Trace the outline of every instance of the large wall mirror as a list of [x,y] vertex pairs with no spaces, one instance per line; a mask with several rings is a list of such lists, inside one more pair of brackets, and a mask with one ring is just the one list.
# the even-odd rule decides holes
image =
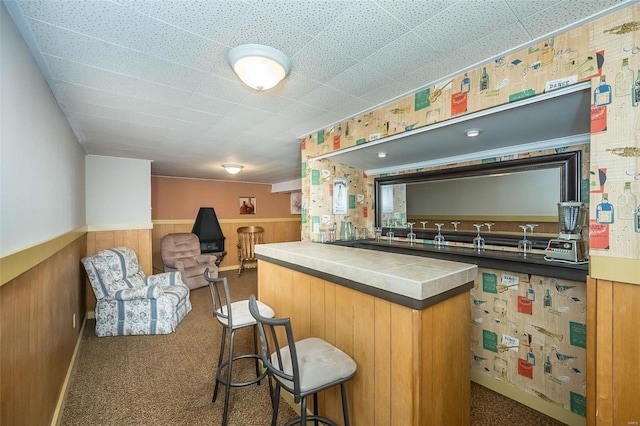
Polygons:
[[[472,222],[494,222],[497,226],[491,231],[518,234],[518,223],[538,223],[542,226],[537,231],[551,233],[557,230],[557,203],[561,201],[580,201],[581,150],[557,154],[410,174],[376,178],[376,225],[388,228],[405,228],[407,222],[414,222],[417,229],[435,229],[435,222],[446,223],[444,229],[453,227],[452,222],[458,221],[461,233],[474,230]],[[420,221],[429,222],[421,225]]]

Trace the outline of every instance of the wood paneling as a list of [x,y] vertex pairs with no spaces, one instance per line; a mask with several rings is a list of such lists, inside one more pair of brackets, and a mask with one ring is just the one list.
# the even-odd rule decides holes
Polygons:
[[[260,260],[258,271],[258,293],[261,300],[274,308],[277,317],[291,317],[296,340],[311,336],[323,338],[353,357],[359,370],[347,386],[350,416],[352,425],[415,425],[470,424],[470,376],[469,367],[470,312],[468,292],[421,311],[414,310],[323,280]],[[342,413],[339,386],[320,393],[319,411],[341,425]]]
[[[152,229],[137,229],[135,230],[92,231],[87,234],[86,254],[89,256],[94,254],[101,250],[122,246],[128,247],[132,249],[136,252],[140,266],[146,275],[153,275],[152,252]],[[86,307],[87,311],[95,311],[96,299],[88,279],[85,273],[86,291]]]
[[640,379],[640,286],[636,285],[614,282],[613,287],[613,304],[614,308],[612,312],[613,336],[613,401],[614,425],[629,425],[640,424],[640,405],[639,401]]
[[586,375],[587,391],[586,395],[587,401],[587,426],[596,426],[596,399],[597,379],[596,375],[597,363],[596,345],[597,339],[597,281],[591,277],[587,277],[586,287],[587,289],[587,319],[587,367]]
[[[5,426],[18,425],[43,425],[51,423],[79,334],[85,313],[84,274],[80,261],[85,254],[87,241],[85,236],[81,236],[32,268],[0,287],[0,395],[0,424]],[[76,314],[76,327],[73,329],[73,318]]]
[[[222,232],[225,237],[225,248],[227,254],[220,266],[223,270],[237,269],[239,265],[237,245],[238,241],[237,234],[237,229],[242,226],[260,226],[264,228],[264,243],[270,243],[300,241],[300,219],[293,220],[286,218],[284,219],[274,219],[249,221],[231,220],[219,219]],[[163,271],[163,267],[161,255],[161,241],[162,237],[170,233],[192,232],[193,222],[177,221],[174,224],[169,221],[157,221],[160,223],[154,223],[154,227],[152,233],[153,251],[153,267],[156,272]]]
[[588,298],[592,299],[587,307],[592,310],[587,317],[588,342],[588,368],[595,366],[595,371],[587,374],[587,397],[594,397],[595,403],[587,405],[587,424],[592,425],[631,425],[640,423],[640,406],[638,402],[637,391],[640,387],[640,310],[640,285],[588,278]]

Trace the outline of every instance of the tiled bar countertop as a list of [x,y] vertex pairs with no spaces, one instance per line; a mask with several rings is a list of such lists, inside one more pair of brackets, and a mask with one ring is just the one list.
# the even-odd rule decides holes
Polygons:
[[309,242],[288,242],[256,245],[255,251],[259,259],[278,264],[347,286],[415,309],[423,309],[460,292],[470,290],[477,273],[477,265],[446,260],[430,258]]

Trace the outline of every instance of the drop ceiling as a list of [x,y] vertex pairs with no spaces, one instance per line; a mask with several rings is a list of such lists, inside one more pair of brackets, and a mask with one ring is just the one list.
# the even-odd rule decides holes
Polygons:
[[[139,0],[87,1],[33,0],[3,0],[6,5],[86,154],[103,155],[153,160],[151,174],[158,175],[268,183],[278,183],[300,178],[300,137],[440,81],[522,47],[637,2],[633,0],[424,0],[408,1],[386,0],[343,1],[333,0],[155,1]],[[283,83],[268,92],[257,92],[241,84],[227,63],[226,53],[233,47],[247,43],[265,44],[281,50],[291,58],[292,70]],[[246,166],[239,175],[230,176],[220,167],[224,163],[238,163]]]

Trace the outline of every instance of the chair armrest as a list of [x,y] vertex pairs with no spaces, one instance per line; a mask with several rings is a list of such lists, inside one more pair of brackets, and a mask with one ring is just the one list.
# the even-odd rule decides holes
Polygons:
[[182,274],[178,271],[171,272],[161,273],[153,275],[147,277],[147,282],[148,286],[155,285],[162,287],[163,286],[186,286],[182,279]]
[[217,261],[217,256],[209,254],[204,254],[206,255],[200,255],[197,257],[198,263],[203,264],[215,264],[216,259]]
[[164,295],[164,291],[160,287],[156,285],[149,285],[149,286],[130,288],[132,289],[125,289],[116,291],[114,298],[117,300],[124,301],[138,299],[158,299]]
[[166,259],[168,260],[163,260],[163,265],[168,267],[176,269],[176,260],[170,259]]

